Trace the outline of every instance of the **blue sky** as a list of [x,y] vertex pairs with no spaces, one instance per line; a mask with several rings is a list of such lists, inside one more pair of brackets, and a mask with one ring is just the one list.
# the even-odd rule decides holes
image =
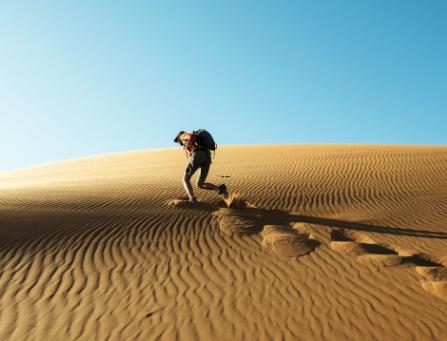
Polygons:
[[5,1],[0,4],[0,171],[70,158],[118,151],[173,146],[172,140],[178,130],[190,130],[203,127],[211,131],[219,144],[272,143],[364,143],[447,144],[447,1],[382,0],[298,1],[75,1]]

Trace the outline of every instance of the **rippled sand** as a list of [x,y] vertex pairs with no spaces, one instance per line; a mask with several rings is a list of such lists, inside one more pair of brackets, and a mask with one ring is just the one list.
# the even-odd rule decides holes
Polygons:
[[268,340],[273,339],[332,340],[363,339],[400,340],[405,339],[442,340],[447,334],[447,147],[360,145],[264,145],[260,146],[225,146],[218,149],[209,177],[212,182],[225,182],[235,196],[233,201],[226,203],[211,192],[196,190],[199,204],[185,202],[181,179],[186,160],[181,150],[171,149],[113,154],[73,160],[0,174],[0,340]]

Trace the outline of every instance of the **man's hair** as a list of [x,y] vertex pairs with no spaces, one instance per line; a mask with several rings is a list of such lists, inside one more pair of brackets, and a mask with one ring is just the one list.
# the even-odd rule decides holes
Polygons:
[[184,131],[179,131],[179,132],[175,138],[174,141],[176,143],[182,144],[181,139],[180,141],[180,136],[186,132]]

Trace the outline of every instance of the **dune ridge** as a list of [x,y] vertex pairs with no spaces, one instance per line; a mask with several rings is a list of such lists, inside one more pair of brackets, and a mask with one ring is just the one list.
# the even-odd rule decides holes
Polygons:
[[163,150],[132,152],[85,158],[0,174],[0,340],[82,339],[113,340],[181,340],[358,339],[373,340],[424,339],[441,340],[447,333],[445,314],[447,307],[447,147],[368,145],[264,145],[260,146],[223,146],[218,149],[209,177],[211,182],[225,182],[232,192],[239,193],[237,204],[231,207],[211,192],[197,191],[199,204],[186,204],[180,179],[186,162],[182,150]]

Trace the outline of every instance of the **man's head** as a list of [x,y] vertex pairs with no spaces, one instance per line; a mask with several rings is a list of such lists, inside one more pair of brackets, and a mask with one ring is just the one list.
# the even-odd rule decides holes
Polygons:
[[175,143],[179,143],[181,146],[182,144],[181,138],[180,140],[181,135],[185,133],[185,131],[180,131],[177,135],[174,140]]

